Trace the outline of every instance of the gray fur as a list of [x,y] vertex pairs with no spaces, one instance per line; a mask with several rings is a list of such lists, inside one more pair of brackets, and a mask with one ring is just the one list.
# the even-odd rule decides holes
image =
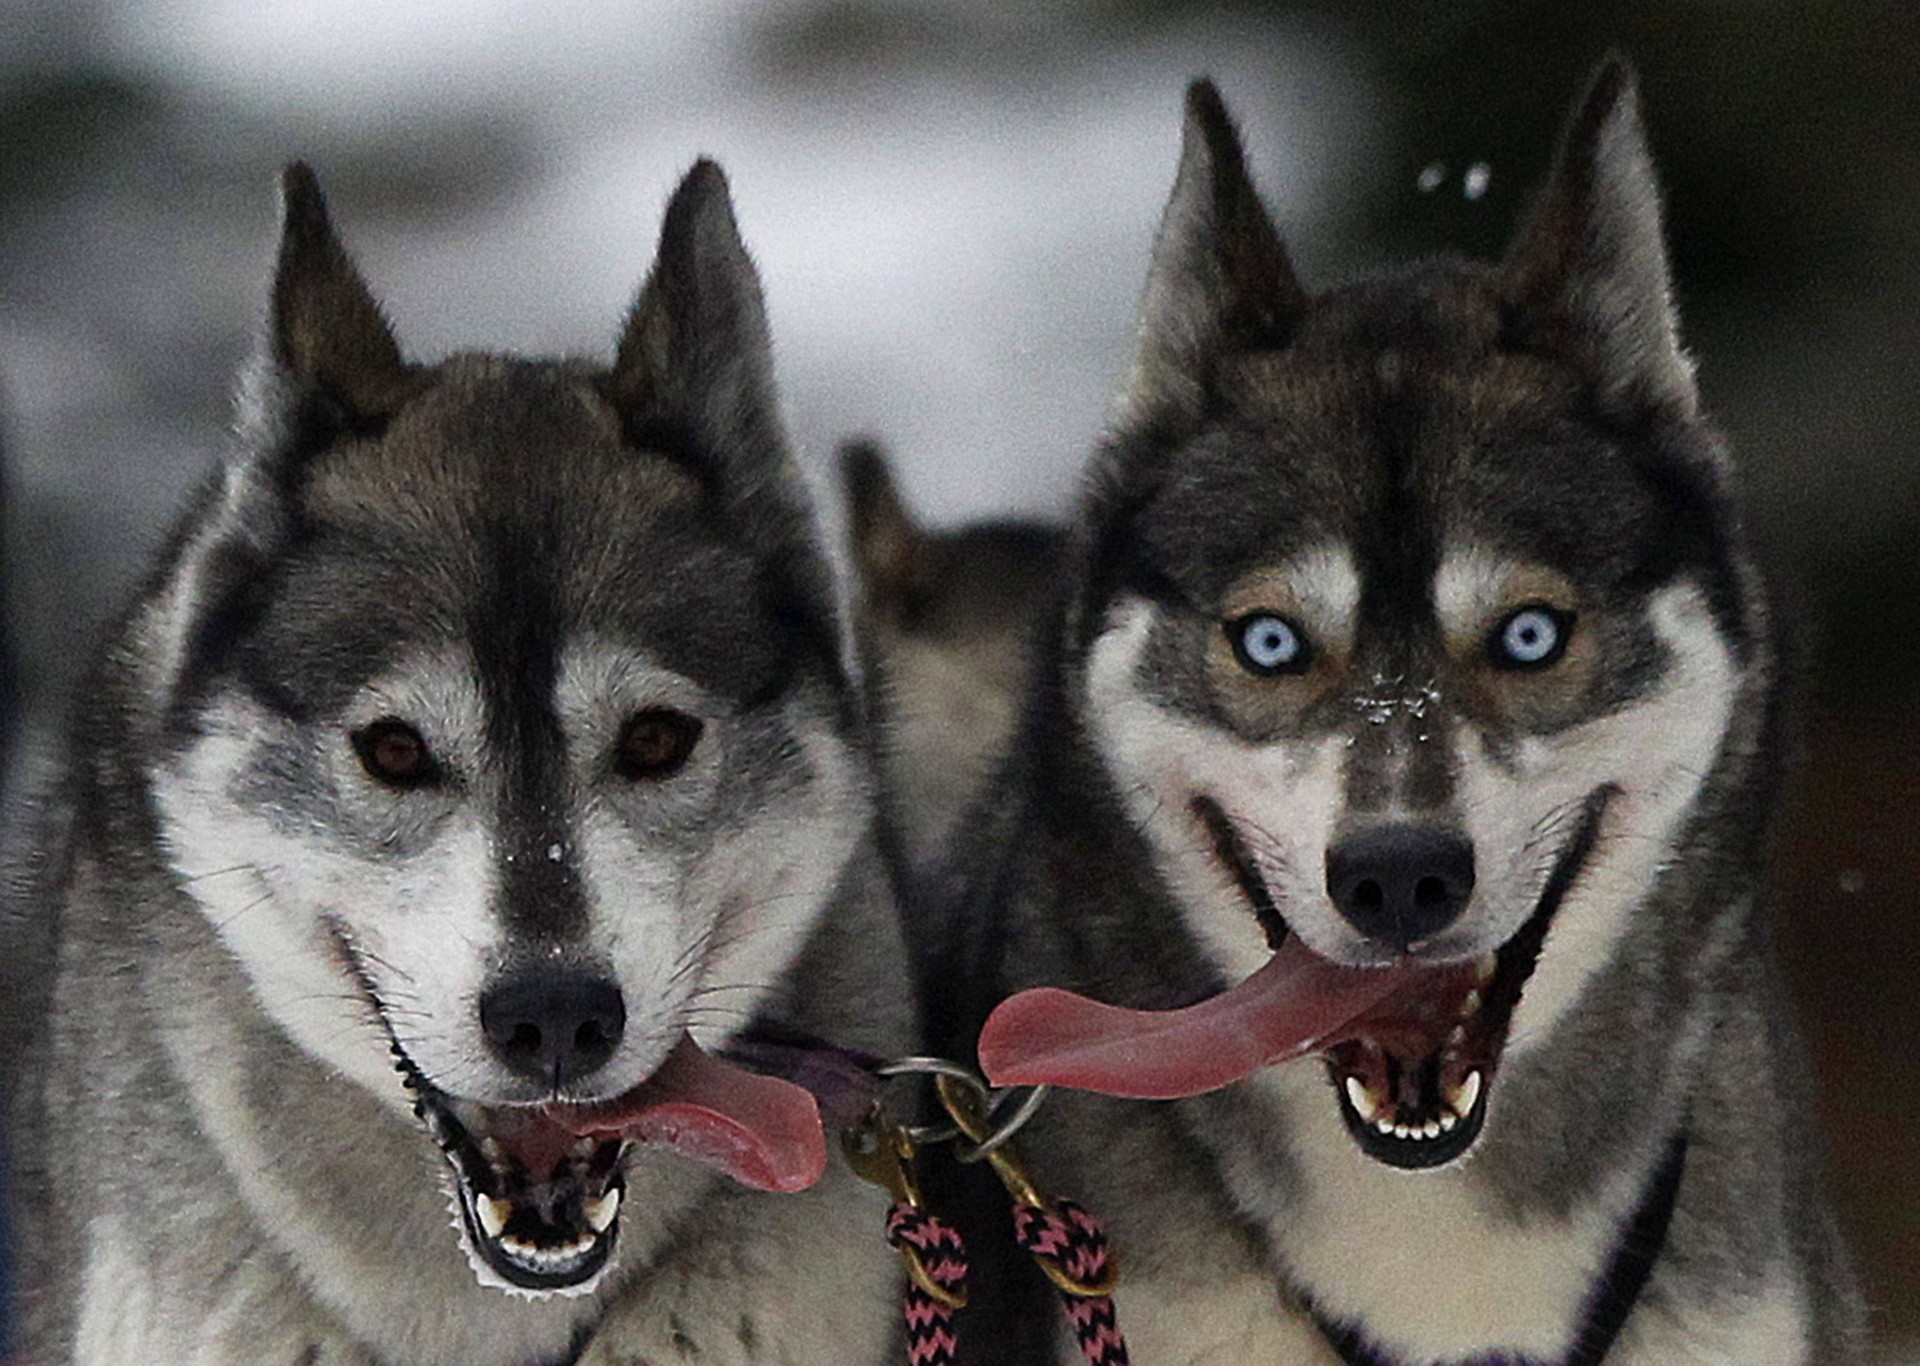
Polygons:
[[[896,1333],[898,1261],[876,1235],[885,1201],[837,1168],[801,1196],[755,1194],[670,1154],[630,1152],[614,1268],[577,1296],[531,1299],[479,1284],[450,1222],[448,1166],[407,1105],[386,1041],[456,1059],[432,1079],[491,1106],[542,1098],[487,1069],[466,1012],[434,1004],[437,974],[499,972],[525,959],[613,967],[672,952],[636,942],[684,921],[693,938],[664,985],[628,982],[629,1032],[604,1095],[634,1085],[683,1026],[713,1049],[754,1023],[894,1053],[908,1033],[906,971],[873,827],[864,739],[840,654],[826,571],[775,412],[759,283],[736,233],[722,173],[702,161],[672,198],[656,261],[613,366],[463,354],[431,367],[409,362],[335,237],[310,172],[292,169],[266,344],[243,389],[242,446],[212,478],[120,628],[74,714],[63,791],[47,806],[31,913],[54,940],[51,1005],[15,1108],[21,1131],[27,1276],[25,1360],[319,1363],[759,1362],[884,1354]],[[663,687],[707,724],[683,774],[648,785],[613,781],[592,726],[566,705],[621,707],[626,686]],[[400,796],[373,789],[344,740],[368,707],[422,716],[448,775],[438,787]],[[643,889],[594,867],[593,858],[642,860],[670,894],[667,920],[637,920]],[[327,929],[341,949],[316,993],[276,985]],[[400,963],[395,935],[430,908],[450,918],[429,951]],[[452,833],[474,828],[483,854],[433,863]],[[225,832],[233,866],[181,871]],[[443,867],[490,890],[469,905],[429,870]],[[295,948],[265,960],[249,949],[275,933]],[[267,846],[291,852],[284,867],[257,862]]]
[[[1242,829],[1293,933],[1342,963],[1378,962],[1379,949],[1317,903],[1326,839],[1391,813],[1470,828],[1548,780],[1617,789],[1555,926],[1585,925],[1580,945],[1549,935],[1516,1019],[1477,1144],[1445,1167],[1397,1173],[1365,1156],[1338,1120],[1327,1064],[1306,1057],[1196,1099],[1153,1104],[1057,1094],[1023,1138],[1045,1183],[1104,1214],[1128,1267],[1118,1308],[1143,1362],[1334,1361],[1306,1309],[1314,1304],[1410,1365],[1507,1351],[1560,1360],[1578,1316],[1536,1306],[1579,1302],[1678,1128],[1691,1139],[1668,1243],[1609,1361],[1844,1362],[1862,1350],[1859,1297],[1820,1191],[1801,1052],[1767,944],[1759,874],[1783,747],[1771,618],[1714,431],[1702,419],[1676,338],[1654,187],[1628,68],[1612,60],[1576,113],[1539,207],[1503,268],[1444,260],[1319,296],[1298,291],[1213,88],[1193,89],[1179,177],[1153,258],[1138,363],[1084,503],[1058,633],[1041,661],[999,814],[962,831],[953,862],[975,878],[949,912],[954,958],[976,974],[972,999],[948,1003],[945,1042],[964,1047],[996,1000],[1023,986],[1059,984],[1117,1004],[1165,1008],[1209,996],[1265,959],[1265,945],[1155,755],[1195,789],[1257,769],[1281,785],[1324,752],[1332,766],[1294,805],[1250,809]],[[1444,639],[1436,581],[1472,547],[1501,562],[1545,566],[1577,596],[1582,685],[1514,690]],[[1318,608],[1327,663],[1291,692],[1257,689],[1211,663],[1235,587],[1270,565],[1356,593],[1350,611]],[[1485,865],[1472,903],[1446,935],[1414,951],[1468,962],[1507,941],[1532,905],[1499,901],[1521,875]],[[1626,749],[1548,760],[1561,739],[1633,735],[1634,719],[1673,715],[1666,728]],[[1688,742],[1704,745],[1700,769],[1642,786],[1637,765]],[[1524,813],[1549,849],[1567,849],[1573,806]],[[1526,1288],[1485,1283],[1494,1258],[1535,1246]],[[1419,1290],[1372,1292],[1368,1268],[1402,1265]],[[1442,1349],[1419,1346],[1465,1315],[1483,1337]],[[1662,800],[1684,801],[1670,825],[1633,825]],[[1298,568],[1331,545],[1334,569]],[[1013,1340],[975,1359],[1015,1360]]]

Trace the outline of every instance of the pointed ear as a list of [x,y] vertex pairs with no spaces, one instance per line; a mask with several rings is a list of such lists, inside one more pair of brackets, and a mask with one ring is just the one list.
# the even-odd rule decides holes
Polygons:
[[913,592],[926,570],[927,537],[901,499],[884,452],[875,441],[860,440],[847,442],[840,450],[842,484],[845,491],[850,548],[861,594],[870,600],[897,600]]
[[655,262],[627,321],[606,393],[637,444],[659,444],[661,430],[693,438],[699,457],[718,463],[723,476],[744,460],[779,462],[784,455],[771,367],[769,335],[759,278],[739,235],[725,175],[716,163],[702,158],[685,176],[666,209]]
[[349,427],[378,424],[406,397],[416,372],[405,360],[389,324],[333,230],[317,178],[307,165],[295,162],[287,167],[282,178],[282,233],[270,304],[268,359],[284,390],[297,401],[318,397],[339,410],[335,415]]
[[1155,241],[1138,330],[1139,339],[1134,369],[1123,399],[1123,409],[1137,420],[1162,411],[1193,412],[1201,405],[1212,364],[1228,350],[1284,345],[1290,338],[1306,301],[1280,237],[1250,178],[1236,128],[1214,84],[1202,78],[1188,87],[1181,156],[1176,180]]
[[1680,347],[1663,237],[1659,192],[1639,113],[1636,78],[1630,64],[1616,53],[1602,62],[1584,99],[1574,109],[1550,176],[1509,252],[1504,274],[1510,331],[1521,346],[1565,356],[1590,374],[1603,402],[1611,406],[1652,404],[1690,416],[1699,403],[1692,370]]

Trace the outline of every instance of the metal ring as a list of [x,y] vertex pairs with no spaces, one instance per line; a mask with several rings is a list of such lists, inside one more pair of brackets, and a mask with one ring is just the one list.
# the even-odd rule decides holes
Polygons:
[[[905,1076],[945,1076],[962,1083],[975,1093],[990,1110],[994,1098],[981,1077],[962,1064],[943,1058],[921,1055],[900,1058],[873,1068],[879,1078],[889,1079]],[[918,1146],[927,1147],[955,1140],[963,1136],[957,1124],[947,1122],[907,1126],[907,1133]]]
[[947,1059],[929,1056],[909,1056],[880,1065],[874,1069],[876,1075],[885,1078],[907,1075],[925,1075],[944,1076],[963,1083],[978,1096],[983,1105],[990,1105],[993,1093],[978,1073],[962,1064]]
[[[1007,1118],[999,1124],[979,1143],[968,1147],[956,1146],[955,1158],[962,1163],[972,1163],[986,1158],[1009,1142],[1032,1118],[1046,1098],[1050,1088],[1045,1085],[1031,1087]],[[994,1097],[988,1113],[1015,1093],[1010,1088]]]

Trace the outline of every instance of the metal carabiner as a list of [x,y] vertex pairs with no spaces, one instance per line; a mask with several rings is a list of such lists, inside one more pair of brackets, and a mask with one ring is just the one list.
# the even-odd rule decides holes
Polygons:
[[[985,1159],[1015,1201],[1035,1209],[1056,1213],[1056,1205],[1041,1192],[1010,1143],[1013,1133],[1027,1121],[1039,1104],[1040,1094],[1028,1097],[1001,1126],[994,1126],[989,1094],[981,1084],[943,1072],[935,1074],[936,1095],[960,1132],[974,1145],[970,1151],[958,1154],[961,1161]],[[1036,1255],[1033,1259],[1045,1275],[1059,1290],[1078,1298],[1088,1299],[1110,1295],[1118,1282],[1117,1264],[1111,1262],[1097,1281],[1081,1281],[1052,1260]]]
[[[917,1148],[907,1128],[889,1114],[882,1103],[875,1102],[859,1124],[841,1134],[843,1155],[855,1175],[887,1191],[893,1201],[918,1211],[925,1208],[912,1167]],[[935,1281],[915,1250],[904,1245],[898,1248],[912,1282],[932,1300],[949,1309],[963,1308],[968,1301],[965,1288],[949,1289]]]

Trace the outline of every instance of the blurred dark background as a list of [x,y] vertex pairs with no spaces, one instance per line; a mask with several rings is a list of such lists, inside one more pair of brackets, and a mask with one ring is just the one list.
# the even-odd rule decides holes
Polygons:
[[311,5],[234,0],[0,0],[0,433],[8,461],[4,533],[20,691],[14,752],[31,752],[66,698],[85,646],[224,439],[229,387],[259,314],[280,162],[301,155],[319,167],[343,231],[416,355],[465,346],[602,353],[650,256],[658,210],[678,171],[707,151],[732,172],[743,228],[765,274],[782,379],[802,461],[823,488],[835,439],[863,429],[893,445],[911,499],[941,522],[1006,510],[1061,514],[1123,364],[1150,234],[1175,164],[1181,86],[1211,72],[1244,123],[1256,171],[1309,283],[1325,285],[1436,248],[1496,254],[1588,69],[1612,45],[1636,59],[1663,181],[1686,330],[1710,404],[1732,437],[1767,555],[1798,627],[1802,754],[1779,854],[1780,941],[1815,1044],[1836,1191],[1871,1288],[1889,1360],[1919,1359],[1920,1283],[1920,1137],[1904,1106],[1920,1089],[1914,937],[1920,916],[1920,497],[1920,23],[1900,0],[1543,0],[1269,4],[1223,0],[1030,0],[1023,4],[595,0],[561,7],[469,0]]

